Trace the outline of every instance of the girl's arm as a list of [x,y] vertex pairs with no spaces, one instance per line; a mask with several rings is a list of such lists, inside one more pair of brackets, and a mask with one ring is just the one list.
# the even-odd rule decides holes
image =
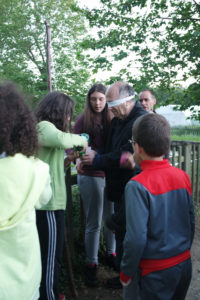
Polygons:
[[39,123],[38,124],[38,131],[39,145],[45,147],[68,149],[75,147],[73,146],[78,146],[85,147],[87,143],[84,137],[82,137],[76,134],[66,133],[56,128],[55,125],[47,121],[43,121]]

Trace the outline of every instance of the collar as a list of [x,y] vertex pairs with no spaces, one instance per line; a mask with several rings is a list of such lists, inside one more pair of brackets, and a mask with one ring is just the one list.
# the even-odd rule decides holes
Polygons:
[[142,107],[138,101],[136,101],[133,108],[130,113],[125,120],[135,119],[142,115],[147,113],[145,109]]
[[145,171],[143,170],[157,169],[165,167],[170,167],[170,164],[168,160],[166,159],[164,159],[160,161],[147,160],[143,160],[140,165],[142,170]]

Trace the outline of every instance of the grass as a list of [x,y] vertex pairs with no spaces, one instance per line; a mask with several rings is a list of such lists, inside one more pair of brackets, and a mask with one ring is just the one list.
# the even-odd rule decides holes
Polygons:
[[196,142],[200,142],[200,136],[194,135],[171,135],[171,140],[182,141],[189,141]]

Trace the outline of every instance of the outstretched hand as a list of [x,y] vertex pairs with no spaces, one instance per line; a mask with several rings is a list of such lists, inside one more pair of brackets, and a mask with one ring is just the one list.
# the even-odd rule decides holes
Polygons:
[[90,150],[90,152],[85,154],[81,157],[81,161],[83,165],[92,165],[94,158],[97,153],[96,151],[92,150]]

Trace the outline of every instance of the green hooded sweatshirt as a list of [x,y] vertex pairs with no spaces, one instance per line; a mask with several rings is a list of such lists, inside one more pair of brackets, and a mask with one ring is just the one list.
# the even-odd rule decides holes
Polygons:
[[20,153],[13,156],[9,156],[0,159],[0,189],[1,193],[0,200],[0,299],[5,300],[27,300],[38,299],[41,276],[41,265],[40,248],[38,234],[36,226],[35,213],[35,209],[47,203],[51,196],[49,169],[48,165],[38,159],[32,158],[28,158]]
[[43,210],[66,210],[66,188],[65,184],[64,163],[64,157],[65,153],[64,150],[72,148],[75,146],[80,146],[84,147],[86,143],[85,138],[80,136],[76,134],[66,133],[56,128],[55,125],[50,122],[46,121],[42,121],[38,123],[39,145],[39,158],[45,162],[49,164],[50,168],[51,181],[52,189],[52,197],[48,204],[40,209]]

